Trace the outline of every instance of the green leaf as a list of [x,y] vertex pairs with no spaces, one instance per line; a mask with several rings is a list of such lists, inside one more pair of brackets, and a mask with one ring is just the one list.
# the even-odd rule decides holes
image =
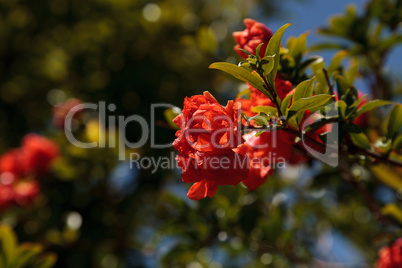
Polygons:
[[363,105],[357,110],[356,117],[360,115],[376,108],[382,106],[392,104],[394,103],[390,101],[380,100],[372,100]]
[[352,141],[353,143],[354,144],[359,147],[362,148],[370,150],[371,149],[371,145],[369,140],[365,134],[361,132],[362,133],[349,133]]
[[319,44],[315,44],[309,47],[308,51],[310,52],[320,50],[329,50],[327,49],[342,50],[347,49],[347,46],[335,43],[317,43]]
[[14,232],[10,227],[5,225],[1,225],[0,228],[0,251],[2,251],[3,252],[6,259],[7,264],[10,265],[15,257],[16,257],[17,251],[17,238]]
[[[325,63],[323,58],[321,57],[320,57],[316,59],[316,61],[311,64],[311,68],[313,73],[316,78],[318,83],[317,84],[316,89],[316,94],[322,93],[326,93],[327,91],[327,87],[328,87],[325,75],[323,71],[323,70],[325,67]],[[317,92],[318,90],[321,92]]]
[[13,265],[14,268],[22,268],[26,266],[33,258],[37,256],[41,253],[43,249],[41,245],[35,244],[26,243],[21,245],[18,249],[17,257],[14,262]]
[[337,102],[338,106],[338,110],[340,115],[341,115],[342,118],[345,118],[346,114],[347,104],[342,100],[341,100]]
[[299,121],[296,115],[295,117],[293,117],[288,120],[288,124],[292,127],[297,130],[299,129]]
[[255,72],[250,72],[244,68],[240,67],[236,65],[224,62],[217,62],[212,64],[208,67],[211,69],[217,69],[225,72],[231,75],[240,80],[248,83],[255,88],[259,90],[269,97],[272,98],[271,94],[264,87],[264,82],[260,76],[254,71]]
[[287,42],[287,47],[289,50],[289,55],[294,58],[301,57],[299,56],[303,55],[306,49],[307,43],[307,38],[309,34],[309,32],[307,32],[300,35],[296,38],[297,37],[290,37]]
[[255,113],[264,113],[268,115],[275,116],[278,112],[276,108],[275,107],[267,106],[256,106],[252,108],[252,112]]
[[51,253],[47,253],[36,259],[33,265],[34,268],[50,268],[54,266],[57,260],[57,256],[55,254]]
[[340,68],[341,66],[341,64],[344,58],[348,55],[348,51],[344,50],[342,50],[338,52],[333,56],[330,66],[328,68],[328,72],[329,76],[336,70]]
[[399,43],[402,43],[402,36],[400,35],[391,35],[391,36],[384,40],[380,42],[379,47],[380,51],[381,50],[387,49]]
[[313,94],[315,78],[314,76],[313,78],[309,80],[303,81],[296,86],[295,91],[293,98],[293,102],[303,98],[308,98],[312,96]]
[[390,203],[381,208],[381,213],[385,215],[390,216],[396,220],[400,223],[402,224],[402,211],[397,205],[393,203]]
[[402,177],[401,177],[399,172],[396,171],[392,168],[387,165],[383,164],[379,164],[371,167],[371,170],[373,173],[380,181],[389,186],[395,190],[399,191],[402,187]]
[[346,80],[349,84],[353,84],[354,81],[357,75],[359,70],[359,66],[360,66],[357,60],[355,59],[351,59],[350,61],[350,65],[349,69],[345,72],[345,76]]
[[338,95],[339,99],[343,98],[346,94],[348,90],[350,87],[350,85],[345,78],[340,75],[336,75],[335,78],[336,83],[337,85]]
[[272,90],[276,91],[275,78],[279,67],[280,61],[280,50],[281,40],[285,31],[291,24],[286,24],[276,31],[276,32],[272,37],[268,43],[266,51],[265,56],[271,56],[275,55],[274,58],[274,66],[271,72],[267,75],[267,79],[268,83]]
[[176,107],[174,108],[169,108],[164,111],[164,115],[168,124],[173,128],[175,129],[179,129],[179,128],[173,121],[174,118],[178,116],[181,112],[181,109],[180,109]]
[[393,145],[392,143],[392,148],[393,150],[397,150],[402,148],[402,135],[398,135],[394,140]]
[[258,137],[262,134],[268,130],[260,130],[253,136]]
[[273,70],[274,66],[274,59],[275,55],[271,56],[265,56],[262,60],[263,67],[262,65],[262,67],[264,71],[264,76],[265,76],[271,72]]
[[316,64],[316,63],[318,59],[318,61],[323,58],[319,56],[311,56],[308,58],[300,64],[297,70],[298,73],[305,73],[307,68],[311,65]]
[[359,104],[366,98],[368,94],[366,94],[364,95],[357,100],[351,105],[350,104],[350,108],[358,107]]
[[400,130],[400,129],[402,125],[402,105],[400,104],[396,104],[392,109],[389,115],[388,126],[388,131],[387,138],[390,139],[394,139]]
[[334,98],[334,96],[325,94],[320,94],[322,95],[316,95],[312,97],[308,98],[303,98],[296,101],[292,103],[291,107],[286,110],[286,117],[287,119],[291,117],[300,112],[304,112],[305,110],[309,110],[313,112],[319,109],[325,105],[332,99]]
[[257,114],[259,115],[256,115],[252,117],[248,117],[248,121],[253,120],[254,120],[257,125],[262,126],[267,126],[269,125],[269,121],[267,120],[271,119],[266,115],[262,114]]
[[363,131],[361,127],[355,124],[346,124],[345,126],[344,124],[344,129],[352,133],[361,133]]
[[[357,97],[358,97],[357,89],[353,86],[350,86],[344,93],[342,97],[340,97],[340,99],[345,101],[348,106],[348,108],[354,104],[358,99]],[[357,108],[356,106],[354,110],[358,109]]]
[[346,118],[348,118],[353,115],[354,112],[358,109],[358,105],[360,105],[360,103],[364,100],[367,95],[367,94],[363,96],[354,102],[348,107],[348,111],[346,115]]
[[245,99],[250,99],[251,93],[249,88],[247,88],[243,90],[236,95],[236,98],[244,98],[245,96]]
[[288,108],[293,97],[293,94],[290,94],[285,97],[285,98],[282,102],[281,107],[281,111],[284,116],[286,113],[287,108]]
[[250,57],[253,56],[250,52],[244,49],[240,48],[237,49],[243,52],[248,56]]
[[262,48],[263,43],[260,43],[257,47],[255,51],[256,58],[259,58],[260,52],[261,46]]

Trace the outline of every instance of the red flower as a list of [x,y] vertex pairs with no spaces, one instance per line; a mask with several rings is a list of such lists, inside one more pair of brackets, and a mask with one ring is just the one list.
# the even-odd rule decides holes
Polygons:
[[[57,127],[63,129],[64,127],[66,117],[70,110],[77,106],[77,105],[82,104],[82,101],[78,99],[72,98],[70,99],[69,99],[63,103],[56,104],[53,109],[53,124]],[[83,110],[77,110],[73,117],[75,117],[80,114]]]
[[[275,107],[272,101],[264,94],[260,91],[254,88],[248,84],[248,87],[250,91],[250,98],[248,99],[240,98],[236,98],[235,102],[241,102],[242,106],[242,111],[248,116],[253,116],[257,114],[252,112],[252,108],[256,106],[268,106]],[[292,94],[292,84],[290,81],[282,80],[279,75],[275,79],[276,86],[278,95],[282,101],[288,94]]]
[[11,176],[11,174],[16,177],[23,176],[27,173],[26,160],[22,151],[18,149],[14,149],[7,152],[0,157],[0,173],[1,173],[9,172]]
[[[359,115],[353,122],[353,123],[362,127],[364,127],[367,123],[367,113],[366,113]],[[367,98],[365,98],[359,103],[358,108],[359,108],[368,102]],[[363,93],[360,91],[358,91],[358,99],[361,99],[363,97]]]
[[56,144],[42,136],[35,134],[28,134],[23,139],[21,148],[10,150],[0,157],[0,209],[4,209],[14,203],[15,203],[21,206],[29,205],[39,193],[39,184],[37,180],[33,180],[32,177],[36,177],[38,175],[43,175],[48,172],[52,162],[58,155],[58,148]]
[[14,185],[14,200],[17,204],[21,206],[25,206],[31,204],[39,192],[39,186],[37,181],[33,180],[28,180],[30,181],[21,181]]
[[2,210],[8,208],[12,203],[14,196],[14,192],[11,186],[7,186],[0,184],[0,210]]
[[28,134],[23,138],[22,145],[22,150],[26,159],[26,164],[28,172],[36,174],[43,174],[48,172],[51,164],[53,160],[57,157],[59,153],[57,145],[53,142],[39,135],[35,134]]
[[246,25],[246,29],[242,31],[232,33],[235,41],[236,41],[237,45],[235,46],[235,50],[241,57],[246,58],[248,57],[247,54],[240,50],[239,48],[243,49],[247,51],[253,55],[255,55],[255,51],[257,47],[260,43],[264,43],[263,44],[260,50],[260,57],[264,57],[267,45],[273,34],[271,30],[263,24],[252,19],[245,19],[244,24]]
[[391,268],[402,267],[402,238],[399,238],[393,243],[389,246],[383,247],[379,252],[379,257],[376,264],[376,268]]
[[218,185],[236,185],[246,177],[248,173],[247,162],[247,156],[243,156],[232,151],[242,142],[242,138],[238,128],[240,120],[240,103],[233,103],[233,101],[229,101],[226,107],[222,107],[208,91],[201,95],[197,95],[185,99],[182,113],[172,120],[182,129],[176,132],[176,139],[172,145],[180,152],[177,157],[178,163],[182,170],[182,181],[195,184],[188,191],[188,197],[194,200],[198,200],[207,196],[212,197],[216,191]]

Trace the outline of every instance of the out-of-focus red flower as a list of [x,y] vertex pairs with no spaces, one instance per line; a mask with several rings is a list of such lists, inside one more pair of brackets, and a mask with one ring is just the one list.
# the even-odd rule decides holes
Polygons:
[[7,152],[0,157],[0,173],[5,173],[7,172],[17,177],[19,176],[23,176],[27,173],[26,158],[23,153],[22,150],[18,149],[14,149]]
[[14,191],[12,187],[11,186],[7,186],[0,184],[0,210],[2,210],[8,208],[12,203],[14,196]]
[[42,136],[35,134],[28,134],[23,138],[21,148],[11,150],[7,152],[0,157],[0,209],[5,209],[12,204],[15,203],[21,206],[29,205],[39,193],[40,187],[38,181],[31,177],[43,176],[48,172],[51,164],[58,155],[59,153],[57,145],[53,142]]
[[[80,99],[72,98],[62,103],[56,104],[53,108],[53,124],[57,127],[63,129],[64,127],[66,117],[68,113],[72,109],[83,102]],[[81,109],[80,109],[75,112],[74,117],[78,116],[82,111]]]
[[236,103],[229,101],[226,107],[222,107],[208,91],[203,94],[184,99],[183,112],[173,120],[181,130],[176,132],[176,139],[172,145],[180,152],[177,157],[178,163],[182,170],[182,181],[190,183],[194,183],[188,193],[188,197],[194,200],[198,200],[207,196],[212,197],[216,191],[218,185],[236,185],[249,175],[247,165],[241,165],[248,161],[246,156],[238,154],[233,151],[243,141],[238,128],[240,120],[240,103]]
[[[362,114],[356,118],[355,119],[353,122],[353,123],[362,127],[364,127],[367,123],[367,113],[363,113],[365,114]],[[368,102],[368,100],[366,96],[359,104],[358,107],[359,108]],[[358,97],[359,99],[363,97],[364,94],[360,91],[358,91]]]
[[245,19],[244,22],[246,29],[242,31],[234,32],[233,35],[235,41],[236,41],[237,45],[235,46],[235,50],[241,57],[246,58],[248,57],[247,54],[240,50],[239,48],[243,49],[247,51],[253,55],[255,55],[255,51],[259,44],[263,42],[263,44],[260,50],[260,57],[264,57],[267,45],[273,34],[271,30],[263,24],[252,19]]
[[376,264],[376,268],[391,268],[402,267],[402,238],[399,238],[395,241],[389,246],[383,247],[379,252],[379,257]]
[[26,164],[27,168],[30,173],[39,174],[44,174],[48,172],[52,162],[59,154],[58,148],[56,144],[50,140],[42,136],[35,134],[28,134],[23,138],[22,145],[22,150],[24,155],[26,159]]
[[31,204],[35,198],[39,193],[39,186],[37,181],[35,180],[30,180],[28,181],[23,181],[17,182],[15,186],[14,187],[14,200],[17,204],[21,206],[25,206]]

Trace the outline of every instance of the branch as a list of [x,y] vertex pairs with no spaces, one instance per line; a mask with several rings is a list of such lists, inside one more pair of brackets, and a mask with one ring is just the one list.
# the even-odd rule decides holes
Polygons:
[[333,95],[334,95],[334,92],[332,84],[331,85],[327,69],[324,68],[322,69],[325,76],[326,81],[329,87],[330,94]]
[[319,148],[323,152],[328,151],[326,150],[331,150],[336,153],[337,152],[344,155],[354,155],[358,153],[365,156],[370,157],[374,159],[379,162],[384,162],[397,166],[402,167],[402,162],[396,161],[398,160],[391,159],[386,155],[382,155],[378,153],[370,151],[368,151],[364,149],[351,144],[348,144],[348,148],[347,150],[340,148],[334,148],[332,147],[319,142],[305,134],[301,132],[288,128],[282,128],[282,130],[289,132],[302,139],[306,140]]
[[321,152],[324,153],[329,150],[330,151],[344,155],[356,155],[356,153],[372,158],[378,162],[384,162],[395,166],[402,167],[402,162],[394,159],[389,158],[388,154],[383,155],[376,152],[366,150],[349,143],[347,145],[347,149],[341,148],[342,147],[335,148],[317,141],[306,134],[290,128],[288,127],[265,128],[263,127],[258,128],[254,127],[247,127],[246,131],[247,130],[255,130],[259,131],[264,130],[271,131],[282,130],[292,134],[307,142],[312,145]]

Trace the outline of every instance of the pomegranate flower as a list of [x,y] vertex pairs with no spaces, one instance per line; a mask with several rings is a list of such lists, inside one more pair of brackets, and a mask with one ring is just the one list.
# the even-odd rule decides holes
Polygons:
[[209,92],[204,92],[204,94],[193,96],[184,100],[182,113],[173,120],[181,130],[176,132],[176,139],[172,145],[180,152],[176,159],[182,171],[182,181],[190,183],[194,183],[187,194],[189,198],[195,200],[213,196],[217,189],[218,185],[236,185],[248,176],[248,171],[247,165],[248,161],[247,157],[233,151],[243,142],[238,125],[241,121],[240,108],[241,104],[229,101],[226,107],[221,106]]
[[234,32],[233,35],[235,41],[236,41],[237,45],[235,46],[235,50],[241,57],[246,58],[248,57],[247,54],[238,49],[243,49],[247,51],[253,55],[255,55],[255,51],[259,44],[263,42],[263,44],[260,50],[260,57],[264,57],[267,45],[273,34],[271,30],[263,24],[252,19],[245,19],[244,22],[246,29],[242,31]]

